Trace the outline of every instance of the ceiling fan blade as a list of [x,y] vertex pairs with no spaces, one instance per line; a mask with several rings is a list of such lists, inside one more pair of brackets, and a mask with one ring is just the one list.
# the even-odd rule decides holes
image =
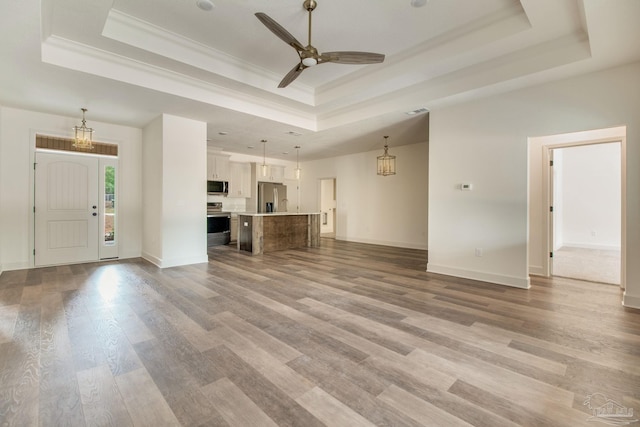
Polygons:
[[254,14],[263,24],[277,36],[289,45],[293,47],[298,51],[303,51],[304,49],[300,42],[283,27],[274,20],[264,13],[260,12]]
[[287,86],[297,78],[301,73],[307,67],[300,62],[300,63],[293,67],[289,73],[284,77],[278,86],[278,88],[283,88]]
[[345,64],[367,64],[380,63],[384,61],[386,55],[376,53],[349,51],[340,51],[336,52],[325,52],[320,57],[321,62],[331,62]]

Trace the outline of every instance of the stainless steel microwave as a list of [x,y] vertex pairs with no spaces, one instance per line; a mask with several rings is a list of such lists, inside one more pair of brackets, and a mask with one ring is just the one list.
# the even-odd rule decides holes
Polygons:
[[207,194],[212,195],[228,195],[228,181],[216,181],[209,180],[207,183]]

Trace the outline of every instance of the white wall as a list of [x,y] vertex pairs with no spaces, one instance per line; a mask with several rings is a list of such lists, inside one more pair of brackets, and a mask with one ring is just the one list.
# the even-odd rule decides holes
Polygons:
[[301,196],[301,212],[320,212],[320,183],[323,178],[336,178],[336,239],[401,247],[427,249],[427,191],[428,181],[427,166],[429,154],[428,142],[423,143],[389,148],[390,154],[397,156],[397,175],[384,177],[376,175],[376,157],[382,154],[382,150],[373,151],[302,163]]
[[[65,117],[5,107],[0,107],[0,202],[0,249],[2,265],[1,270],[25,269],[33,266],[33,167],[35,148],[35,134],[38,133],[62,137],[73,137],[71,128],[79,123],[79,117]],[[89,118],[89,125],[95,129],[95,140],[119,144],[119,178],[121,182],[119,189],[119,258],[140,257],[141,249],[141,175],[140,171],[141,153],[141,133],[140,129],[93,121]]]
[[[164,114],[145,127],[144,146],[144,175],[143,184],[145,207],[144,213],[145,225],[143,256],[160,267],[168,267],[208,261],[207,252],[206,219],[206,123]],[[146,221],[151,222],[147,229]]]
[[563,210],[555,217],[560,219],[564,246],[598,249],[620,249],[621,241],[621,226],[620,143],[608,143],[565,148],[554,150],[562,152],[563,161],[561,166],[562,182],[561,189],[563,201]]
[[[2,241],[3,217],[4,209],[2,208],[3,202],[2,195],[4,174],[2,173],[3,167],[3,161],[2,163],[3,155],[2,133],[3,126],[3,122],[2,118],[4,109],[0,108],[0,241]],[[0,276],[4,270],[3,263],[3,246],[0,242]]]
[[162,226],[163,190],[162,186],[163,180],[163,128],[162,115],[147,124],[143,130],[142,157],[142,176],[143,190],[142,194],[143,214],[143,234],[142,255],[145,259],[154,260],[158,264],[163,257],[162,250]]
[[[432,109],[430,124],[429,227],[429,271],[522,287],[528,287],[528,256],[527,249],[528,227],[528,137],[549,135],[623,125],[627,125],[627,256],[629,260],[640,259],[640,144],[640,63],[619,67],[516,91],[447,108]],[[640,307],[640,264],[628,262],[626,268],[627,286],[624,304]],[[456,184],[469,180],[475,186],[474,191],[465,193],[456,189]],[[473,252],[479,247],[484,248],[484,257],[476,257]],[[538,229],[530,235],[532,239],[543,230]]]

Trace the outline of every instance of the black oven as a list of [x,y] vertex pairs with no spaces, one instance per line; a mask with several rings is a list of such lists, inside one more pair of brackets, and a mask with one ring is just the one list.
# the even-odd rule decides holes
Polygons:
[[216,214],[207,214],[207,238],[208,246],[225,245],[230,242],[230,226],[231,216],[227,213],[220,213]]

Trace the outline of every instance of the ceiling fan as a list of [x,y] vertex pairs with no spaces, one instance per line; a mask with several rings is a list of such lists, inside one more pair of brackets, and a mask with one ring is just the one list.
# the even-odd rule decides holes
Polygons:
[[347,51],[326,52],[321,55],[311,43],[311,33],[312,13],[318,3],[314,0],[305,0],[302,7],[309,12],[308,39],[308,45],[305,47],[292,35],[284,28],[274,20],[264,13],[260,12],[254,14],[265,26],[286,43],[294,48],[300,57],[300,61],[282,80],[278,86],[280,88],[286,87],[298,77],[304,69],[320,64],[331,62],[343,64],[367,64],[380,63],[384,61],[385,55],[376,53],[365,52]]

